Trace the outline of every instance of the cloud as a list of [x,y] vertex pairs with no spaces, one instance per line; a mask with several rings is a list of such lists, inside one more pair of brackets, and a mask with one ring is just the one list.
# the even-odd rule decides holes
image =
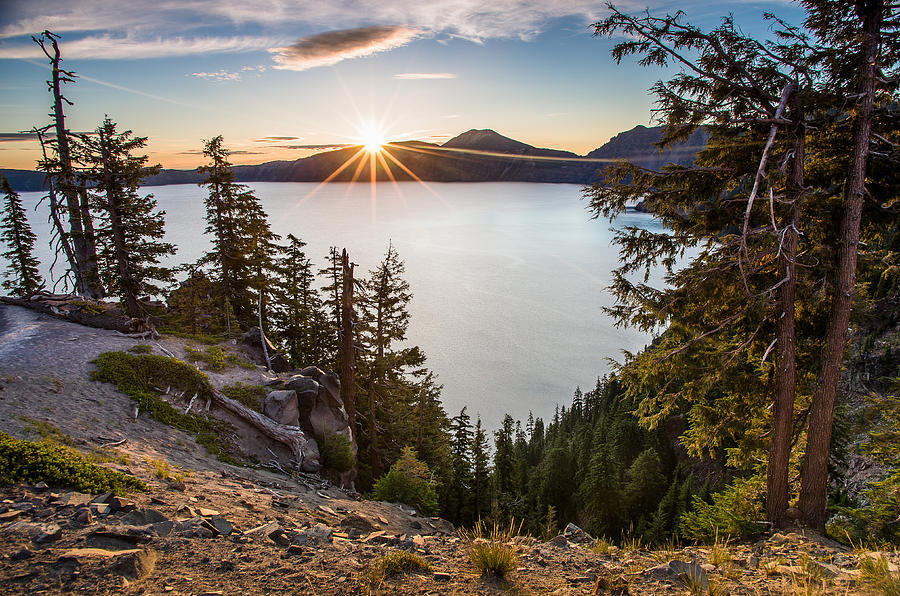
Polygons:
[[301,140],[301,137],[293,136],[268,136],[260,138],[251,140],[254,142],[260,143],[267,142],[294,141],[297,140]]
[[[233,150],[228,152],[229,155],[264,155],[264,152],[251,151],[243,150]],[[205,151],[201,150],[189,150],[185,151],[178,152],[179,155],[203,155]]]
[[352,144],[300,144],[296,145],[279,145],[278,148],[297,150],[329,150],[347,148],[345,147],[356,146]]
[[0,143],[7,142],[12,142],[33,141],[38,140],[37,134],[33,132],[0,132]]
[[402,80],[422,80],[445,79],[453,79],[457,77],[457,75],[453,73],[400,73],[394,74],[392,78]]
[[220,70],[221,71],[209,72],[199,72],[191,73],[190,76],[215,81],[239,81],[242,75],[238,72],[231,72]]
[[[66,41],[62,45],[63,56],[67,59],[132,59],[159,58],[192,55],[202,55],[218,53],[232,53],[257,51],[269,48],[272,43],[271,38],[247,36],[225,37],[185,37],[142,39],[101,35]],[[26,59],[33,58],[46,59],[38,44],[30,42],[0,46],[0,59]]]
[[301,71],[316,67],[332,65],[344,60],[366,56],[405,45],[421,35],[421,31],[403,26],[373,26],[351,29],[330,31],[303,38],[290,46],[270,49],[276,64],[275,68]]

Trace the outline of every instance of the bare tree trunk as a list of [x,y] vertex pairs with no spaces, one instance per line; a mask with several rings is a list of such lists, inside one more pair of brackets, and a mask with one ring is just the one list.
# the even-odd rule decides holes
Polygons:
[[787,185],[787,197],[791,203],[790,214],[783,230],[783,238],[780,246],[782,279],[786,281],[779,287],[779,301],[782,311],[777,327],[778,351],[776,361],[776,384],[771,437],[767,468],[767,518],[777,529],[784,525],[789,499],[789,464],[792,440],[794,406],[797,378],[795,355],[795,312],[796,260],[798,249],[798,229],[799,205],[804,182],[805,148],[805,134],[800,123],[797,128],[793,157]]
[[56,186],[65,198],[70,230],[69,235],[73,250],[75,263],[75,273],[77,293],[89,298],[101,298],[104,293],[97,276],[97,264],[96,249],[92,251],[93,239],[87,237],[94,231],[85,229],[85,221],[90,222],[91,218],[86,200],[80,200],[78,189],[72,165],[71,149],[69,143],[69,134],[65,126],[65,117],[63,109],[63,102],[71,103],[63,97],[60,84],[65,80],[70,82],[72,74],[60,69],[61,57],[56,39],[48,35],[53,49],[52,55],[43,44],[43,39],[39,43],[51,62],[52,74],[50,85],[54,100],[52,113],[56,134],[57,151],[59,160],[59,171]]
[[[68,264],[69,270],[76,279],[75,286],[79,287],[78,281],[80,274],[78,270],[78,264],[68,235],[63,226],[60,216],[60,206],[53,177],[48,175],[47,179],[48,185],[48,196],[50,204],[50,219],[56,232],[58,243],[56,250],[56,256],[61,248]],[[48,159],[43,130],[35,129],[39,140],[44,160]]]
[[865,62],[862,66],[860,97],[852,135],[852,162],[846,189],[845,208],[840,228],[840,249],[837,276],[820,375],[810,408],[806,454],[801,473],[800,507],[806,524],[815,530],[824,531],[827,513],[828,466],[833,423],[833,417],[841,369],[845,355],[856,274],[861,218],[865,192],[865,181],[874,109],[876,80],[883,0],[859,0],[857,4],[857,12],[862,21]]
[[341,334],[342,340],[341,363],[341,397],[348,415],[349,424],[355,438],[356,434],[355,369],[355,350],[353,344],[353,310],[352,312],[354,282],[353,278],[354,266],[350,262],[346,249],[344,249],[341,258],[342,267],[341,318],[342,323]]
[[258,316],[260,340],[263,352],[267,365],[267,370],[270,371],[272,370],[271,360],[267,348],[267,341],[264,333],[263,320],[263,291],[260,287],[258,301]]

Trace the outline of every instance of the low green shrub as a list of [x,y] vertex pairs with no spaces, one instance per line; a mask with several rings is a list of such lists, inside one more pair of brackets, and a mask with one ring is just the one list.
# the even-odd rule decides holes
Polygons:
[[712,494],[712,503],[705,502],[700,496],[694,495],[691,510],[683,514],[680,520],[680,527],[684,537],[709,544],[720,539],[749,539],[761,533],[766,527],[759,522],[765,518],[762,502],[762,497],[764,480],[760,477],[755,476],[748,479],[737,479],[723,491]]
[[192,362],[203,362],[208,370],[218,372],[226,369],[227,357],[224,349],[219,346],[211,346],[206,348],[205,353],[186,345],[185,349],[188,359]]
[[199,443],[220,460],[229,463],[237,463],[229,453],[229,446],[225,438],[229,427],[226,423],[191,414],[185,414],[173,407],[156,394],[163,391],[159,388],[168,386],[183,391],[185,395],[195,395],[210,400],[212,389],[206,375],[181,360],[158,355],[148,354],[135,355],[124,352],[104,352],[93,361],[97,369],[91,373],[91,380],[112,383],[121,391],[127,394],[136,402],[141,411],[147,413],[156,420],[194,435]]
[[387,577],[405,573],[420,571],[431,571],[431,565],[429,562],[418,555],[402,550],[397,550],[384,556],[375,563],[375,567],[380,568]]
[[41,481],[52,487],[68,488],[87,493],[101,493],[111,491],[119,495],[123,495],[130,491],[146,492],[150,488],[138,478],[92,464],[84,457],[72,449],[61,445],[55,445],[45,442],[35,442],[16,439],[0,431],[0,483],[7,484],[22,482],[36,483]]
[[326,467],[341,473],[351,470],[355,464],[355,457],[353,453],[351,441],[343,435],[335,433],[329,431],[317,439],[322,464]]
[[151,347],[147,344],[137,344],[128,349],[128,351],[137,354],[147,354],[152,352]]
[[232,385],[227,385],[222,388],[222,393],[231,399],[239,402],[251,409],[258,412],[262,413],[261,403],[268,391],[262,385],[248,384],[238,382]]
[[375,500],[405,503],[431,515],[435,515],[438,510],[438,503],[437,494],[433,483],[430,479],[430,473],[427,465],[417,459],[412,447],[404,447],[400,457],[391,467],[389,471],[377,480],[373,488],[373,496]]

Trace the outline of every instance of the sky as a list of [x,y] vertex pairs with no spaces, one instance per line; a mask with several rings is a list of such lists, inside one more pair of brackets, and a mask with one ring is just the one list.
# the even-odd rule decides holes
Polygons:
[[[438,143],[473,128],[487,128],[529,144],[586,154],[623,130],[651,123],[653,99],[646,91],[656,81],[672,73],[661,68],[640,68],[633,59],[618,65],[609,57],[615,39],[595,38],[590,25],[607,14],[604,3],[585,0],[324,0],[156,0],[150,3],[109,0],[0,0],[0,168],[33,169],[39,153],[37,143],[22,132],[49,122],[48,61],[31,37],[47,29],[59,35],[64,67],[77,73],[78,80],[65,86],[67,125],[73,132],[94,130],[106,114],[125,129],[149,138],[146,150],[151,162],[170,168],[193,168],[203,163],[202,141],[221,134],[236,164],[295,159],[344,144],[359,144],[373,135],[392,141],[413,139]],[[708,2],[693,0],[622,0],[616,6],[631,13],[649,9],[654,15],[683,10],[688,21],[708,29],[730,12],[745,32],[762,37],[769,33],[761,15],[768,10],[799,25],[803,11],[790,0]]]

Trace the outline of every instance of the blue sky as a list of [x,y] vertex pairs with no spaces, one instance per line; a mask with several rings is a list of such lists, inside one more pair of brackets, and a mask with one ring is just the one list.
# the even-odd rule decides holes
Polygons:
[[[586,153],[619,132],[650,121],[652,102],[646,91],[655,80],[668,76],[664,70],[639,68],[631,61],[618,66],[609,58],[610,40],[593,38],[590,24],[605,15],[604,4],[582,0],[515,0],[494,3],[481,0],[184,0],[158,0],[150,4],[112,0],[0,0],[0,167],[32,168],[37,154],[35,142],[11,135],[47,123],[46,59],[29,37],[47,28],[60,35],[64,66],[81,77],[65,91],[75,105],[67,110],[71,130],[93,130],[106,113],[122,127],[149,138],[149,157],[165,167],[192,168],[204,161],[198,153],[203,140],[222,133],[236,163],[258,163],[275,159],[295,159],[336,144],[359,143],[366,129],[376,129],[391,140],[419,139],[439,143],[470,128],[489,128],[530,144]],[[747,33],[767,34],[761,14],[768,10],[799,24],[803,15],[797,4],[786,0],[718,2],[625,1],[616,4],[621,9],[662,13],[682,9],[690,22],[709,28],[730,11]]]

